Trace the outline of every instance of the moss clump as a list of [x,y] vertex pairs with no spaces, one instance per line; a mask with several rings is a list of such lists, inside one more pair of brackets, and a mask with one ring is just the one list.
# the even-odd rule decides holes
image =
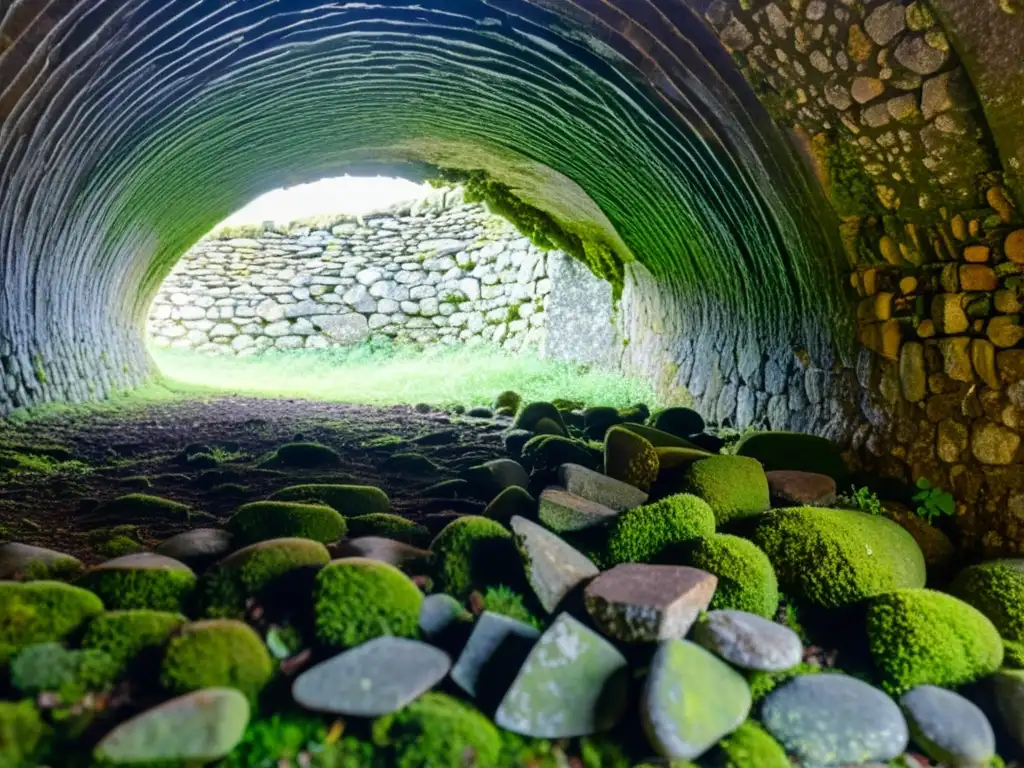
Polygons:
[[326,565],[330,560],[330,554],[323,544],[307,539],[286,538],[260,542],[237,551],[222,560],[203,575],[198,588],[200,614],[209,618],[240,618],[244,615],[246,600],[250,597],[257,597],[276,581],[287,574],[303,568],[314,568]]
[[718,577],[718,584],[710,608],[741,610],[771,619],[777,611],[779,600],[778,584],[775,572],[766,554],[750,541],[728,534],[715,534],[701,539],[687,549],[685,559],[688,565],[708,572]]
[[995,672],[1004,659],[1002,641],[995,627],[980,611],[950,595],[926,589],[903,589],[873,598],[867,610],[867,628],[870,650],[876,666],[883,676],[883,687],[894,694],[900,694],[918,685],[927,684],[946,687],[954,687],[972,682]]
[[27,700],[19,702],[0,701],[0,765],[16,768],[28,764],[33,754],[39,746],[48,730],[39,712],[32,702]]
[[382,469],[390,472],[423,475],[435,474],[442,470],[440,466],[424,455],[413,452],[394,453],[382,463]]
[[347,530],[346,520],[337,511],[326,505],[278,501],[264,501],[245,504],[238,509],[228,522],[227,527],[235,537],[236,542],[243,546],[266,540],[292,537],[305,538],[324,543],[331,543],[343,537]]
[[112,658],[121,667],[131,664],[144,652],[162,648],[172,633],[188,622],[182,614],[148,610],[109,611],[93,618],[89,624],[82,642],[82,647],[102,651]]
[[750,671],[745,674],[751,691],[752,698],[755,703],[760,701],[777,687],[794,678],[805,675],[818,674],[823,671],[819,665],[802,662],[791,669],[777,672]]
[[682,490],[704,499],[713,508],[718,526],[732,521],[760,515],[770,508],[770,495],[766,475],[758,462],[752,459],[732,456],[714,456],[692,462],[682,480]]
[[160,683],[170,692],[178,695],[213,687],[232,687],[254,700],[273,674],[273,665],[268,651],[259,635],[245,623],[228,619],[217,619],[190,624],[170,640],[161,667]]
[[678,494],[653,503],[627,510],[612,520],[607,529],[607,543],[599,558],[603,566],[608,567],[624,563],[646,563],[656,559],[666,548],[712,534],[716,531],[713,511],[707,503],[692,495]]
[[418,619],[423,596],[419,589],[398,569],[388,564],[363,558],[348,558],[330,563],[318,573],[314,593],[315,626],[317,637],[323,644],[350,648],[382,635],[416,637],[418,632]]
[[521,453],[521,462],[527,470],[538,472],[553,470],[566,462],[596,469],[598,461],[584,442],[566,437],[545,434],[535,436],[523,445]]
[[544,623],[525,607],[523,597],[520,593],[503,586],[487,588],[483,596],[483,603],[485,610],[504,615],[539,629],[543,629]]
[[90,519],[113,522],[128,522],[142,524],[150,524],[157,521],[170,521],[188,524],[192,510],[187,505],[171,500],[147,494],[134,493],[118,497],[99,506],[89,515]]
[[649,425],[664,432],[685,438],[702,433],[706,426],[703,417],[697,412],[689,408],[678,406],[659,410],[652,414],[648,421]]
[[5,664],[21,649],[36,643],[60,640],[74,631],[87,620],[103,611],[103,601],[93,593],[81,588],[58,582],[36,581],[27,583],[11,582],[0,582],[0,665]]
[[426,544],[429,539],[429,530],[422,526],[397,515],[384,513],[376,513],[348,519],[348,534],[351,539],[363,536],[377,536],[391,539],[417,546]]
[[341,456],[334,450],[318,443],[304,442],[294,442],[285,444],[279,447],[270,458],[263,462],[263,466],[274,467],[288,467],[300,469],[327,469],[340,468],[342,464]]
[[547,420],[557,425],[557,430],[544,434],[558,434],[563,436],[567,434],[561,415],[555,405],[549,402],[539,401],[521,405],[514,419],[513,428],[537,432],[536,426],[543,420]]
[[792,470],[816,473],[832,477],[842,489],[849,485],[849,471],[837,446],[829,440],[809,434],[782,432],[760,432],[751,434],[741,440],[735,447],[736,455],[755,459],[761,463],[765,471]]
[[113,682],[121,670],[120,665],[106,653],[95,649],[69,650],[56,641],[32,645],[22,650],[11,663],[10,676],[13,687],[22,693],[33,697],[45,692],[58,693],[64,703],[74,703],[88,692],[102,690]]
[[992,621],[1001,635],[1009,641],[1024,642],[1024,560],[995,560],[966,568],[957,575],[950,587],[950,592],[979,610]]
[[373,742],[392,751],[394,768],[485,768],[497,766],[502,744],[499,732],[489,719],[470,706],[442,693],[427,693],[408,707],[394,714],[377,719],[372,726]]
[[1016,641],[1004,640],[1004,666],[1015,669],[1024,669],[1024,644]]
[[509,486],[499,493],[487,506],[484,511],[484,516],[492,520],[504,522],[509,520],[514,516],[530,517],[537,510],[537,500],[526,490],[518,486]]
[[146,609],[181,613],[186,601],[194,590],[196,583],[196,576],[191,570],[183,566],[179,568],[137,568],[127,565],[123,567],[99,567],[88,572],[79,580],[79,584],[95,593],[111,610],[125,610]]
[[308,484],[287,487],[270,496],[271,501],[301,502],[327,505],[346,517],[351,517],[389,512],[391,508],[390,500],[385,492],[378,488],[370,486],[331,484]]
[[104,557],[113,558],[119,557],[143,551],[144,547],[138,542],[128,536],[122,535],[118,535],[110,538],[96,546],[96,552]]
[[753,536],[754,542],[767,554],[786,593],[823,607],[839,607],[904,587],[924,587],[926,577],[924,558],[913,537],[898,525],[884,518],[849,510],[802,507],[777,510],[761,518]]
[[370,768],[381,765],[372,744],[347,736],[334,740],[327,722],[318,716],[295,712],[277,714],[250,723],[240,744],[223,760],[217,763],[219,768],[251,768],[303,764],[300,755],[314,756],[311,765],[317,768]]
[[734,732],[719,742],[717,751],[713,754],[710,765],[716,768],[791,768],[791,763],[783,747],[762,727],[754,721],[748,719]]
[[434,579],[437,590],[445,592],[463,601],[473,590],[522,580],[522,564],[511,533],[498,523],[483,517],[475,516],[465,516],[455,520],[446,526],[433,541],[430,548],[434,555]]
[[522,399],[520,395],[514,391],[507,390],[498,394],[494,401],[493,406],[494,409],[505,408],[510,408],[514,411],[517,411],[521,405]]
[[604,442],[604,469],[606,475],[630,484],[646,492],[656,480],[660,466],[658,456],[654,447],[648,440],[621,426],[613,426],[606,432]]

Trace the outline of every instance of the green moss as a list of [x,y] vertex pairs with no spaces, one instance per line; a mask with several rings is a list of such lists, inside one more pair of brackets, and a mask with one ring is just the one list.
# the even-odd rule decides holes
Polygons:
[[818,674],[824,670],[818,665],[802,662],[792,669],[776,672],[750,671],[745,674],[751,691],[752,698],[755,703],[760,701],[777,687],[794,678],[805,675]]
[[378,488],[369,486],[330,484],[308,484],[288,487],[273,494],[269,500],[278,501],[317,503],[331,507],[344,516],[351,517],[389,512],[391,508],[390,500],[385,492]]
[[742,610],[770,619],[774,617],[778,607],[779,597],[778,584],[775,572],[766,554],[750,541],[728,534],[714,534],[701,539],[686,549],[685,561],[687,565],[709,572],[718,578],[718,585],[709,608]]
[[330,564],[318,572],[314,594],[315,624],[317,639],[328,646],[352,647],[382,635],[416,637],[418,632],[418,619],[423,596],[419,589],[398,569],[388,564],[361,558],[347,558]]
[[176,613],[147,610],[108,611],[93,618],[89,624],[82,642],[82,648],[101,650],[112,658],[121,667],[130,664],[146,651],[162,648],[172,633],[188,622],[184,616]]
[[995,560],[966,568],[957,575],[950,587],[950,592],[979,610],[989,618],[1003,637],[1012,642],[1024,643],[1024,562],[1017,560]]
[[[83,572],[84,566],[78,559],[70,556],[55,557],[52,562],[46,562],[42,560],[36,560],[29,562],[19,574],[19,581],[72,581]],[[0,536],[4,535],[1,525],[0,527]]]
[[762,727],[754,721],[748,719],[734,732],[719,742],[717,752],[712,758],[710,765],[716,768],[790,768],[792,764],[782,746]]
[[522,565],[511,533],[498,523],[483,517],[475,516],[464,516],[453,521],[440,532],[430,547],[434,555],[434,579],[437,590],[449,593],[462,601],[475,589],[483,589],[489,586],[507,584],[518,575],[517,581],[522,578]]
[[1003,661],[1003,645],[996,628],[980,611],[950,595],[926,589],[902,589],[874,598],[867,610],[867,630],[872,657],[883,678],[883,687],[893,694],[900,694],[918,685],[927,684],[946,687],[955,687],[975,681],[996,671]]
[[630,484],[646,492],[656,480],[660,466],[658,455],[653,445],[645,438],[638,435],[620,424],[607,429],[604,440],[604,470],[606,475]]
[[112,537],[96,547],[96,552],[105,557],[114,558],[139,552],[144,549],[140,543],[128,536],[121,535]]
[[196,585],[196,575],[189,569],[149,569],[125,567],[121,568],[101,568],[90,571],[83,575],[78,583],[98,595],[111,610],[149,609],[159,611],[180,612]]
[[113,682],[121,670],[121,666],[107,654],[96,649],[68,650],[58,642],[46,642],[29,646],[21,650],[11,663],[10,676],[12,686],[23,694],[33,697],[45,692],[57,693],[63,702],[69,704],[77,701],[88,692],[102,690]]
[[521,396],[517,393],[509,389],[498,394],[493,403],[493,408],[496,410],[500,408],[510,408],[514,411],[518,410],[521,404],[522,400]]
[[752,459],[733,456],[714,456],[691,463],[682,480],[682,490],[704,499],[714,509],[716,521],[719,526],[732,521],[756,516],[765,512],[770,507],[770,495],[766,476],[760,464]]
[[429,539],[429,531],[424,526],[417,524],[398,515],[383,513],[376,513],[348,519],[348,537],[353,538],[364,536],[379,536],[403,542],[411,545],[420,546],[426,544]]
[[1024,643],[1008,640],[1004,640],[1003,644],[1004,648],[1004,666],[1015,669],[1024,669]]
[[381,468],[390,472],[411,474],[428,475],[435,474],[441,471],[441,467],[426,456],[413,452],[395,453],[385,460]]
[[538,423],[546,418],[555,423],[558,427],[556,434],[565,435],[567,434],[561,415],[555,405],[549,402],[540,401],[523,404],[519,409],[513,423],[513,428],[535,431]]
[[856,144],[835,135],[823,133],[816,136],[812,142],[812,148],[819,165],[826,174],[828,181],[827,193],[840,216],[862,216],[879,215],[884,212],[875,192],[875,183],[864,169],[860,151]]
[[381,764],[376,759],[373,745],[348,736],[335,740],[327,724],[322,718],[298,712],[276,713],[269,717],[250,722],[242,741],[229,756],[217,764],[219,768],[272,768],[301,765],[310,758],[312,768],[370,768]]
[[0,765],[12,768],[21,768],[29,763],[32,756],[42,741],[48,730],[39,712],[32,702],[27,700],[19,702],[0,701]]
[[684,494],[677,494],[653,503],[629,509],[614,518],[607,528],[607,543],[599,558],[603,566],[608,567],[623,563],[642,563],[654,561],[667,548],[695,539],[713,534],[715,530],[714,514],[710,506],[695,496]]
[[91,518],[99,520],[143,524],[159,521],[174,521],[187,524],[190,518],[191,511],[187,505],[167,499],[142,493],[134,493],[121,496],[103,504],[90,514]]
[[85,589],[58,582],[37,581],[28,583],[10,582],[0,582],[0,665],[9,661],[19,650],[35,643],[61,640],[89,619],[103,611],[103,604],[100,598]]
[[332,449],[319,443],[301,442],[295,442],[281,445],[270,458],[263,462],[263,466],[276,467],[289,467],[301,469],[330,469],[342,467],[342,460],[339,454]]
[[246,504],[238,509],[228,522],[227,527],[234,535],[237,543],[244,546],[261,541],[289,537],[306,538],[324,543],[332,543],[345,535],[347,528],[346,520],[337,511],[326,505],[279,501],[263,501]]
[[735,448],[736,455],[755,459],[761,463],[765,471],[792,470],[816,473],[832,477],[840,488],[848,487],[850,472],[837,446],[829,440],[809,434],[782,432],[755,432],[742,439]]
[[632,768],[634,762],[627,754],[623,746],[612,735],[602,734],[604,735],[587,736],[580,739],[579,754],[584,768]]
[[517,592],[504,586],[487,588],[483,596],[483,602],[485,610],[504,615],[541,630],[544,628],[544,623],[525,607],[523,596]]
[[178,695],[213,687],[229,687],[236,688],[251,699],[255,698],[271,678],[274,669],[269,653],[260,636],[250,627],[242,622],[228,619],[217,619],[189,624],[169,641],[162,664],[160,679],[162,685],[172,693]]
[[923,556],[912,536],[900,526],[886,519],[850,510],[803,507],[781,509],[766,515],[760,520],[752,540],[767,554],[786,593],[823,607],[838,607],[904,587],[923,587],[925,582],[925,565]]
[[236,551],[218,563],[203,575],[198,588],[200,614],[209,618],[241,618],[244,614],[247,597],[257,597],[278,579],[298,569],[324,566],[330,561],[330,554],[323,544],[307,539],[288,538],[261,542]]
[[590,468],[597,468],[596,458],[583,441],[557,435],[541,434],[526,441],[521,450],[521,463],[528,471],[539,471],[552,470],[565,463],[574,463]]
[[502,744],[498,730],[486,717],[472,707],[444,694],[431,692],[426,694],[408,707],[392,715],[377,719],[372,726],[373,742],[392,751],[394,768],[488,768],[497,766]]

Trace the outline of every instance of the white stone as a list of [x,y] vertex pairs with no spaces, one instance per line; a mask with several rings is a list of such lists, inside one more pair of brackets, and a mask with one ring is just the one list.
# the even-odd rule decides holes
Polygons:
[[377,268],[370,267],[359,271],[355,276],[356,280],[363,286],[369,286],[381,280],[384,276],[383,271]]

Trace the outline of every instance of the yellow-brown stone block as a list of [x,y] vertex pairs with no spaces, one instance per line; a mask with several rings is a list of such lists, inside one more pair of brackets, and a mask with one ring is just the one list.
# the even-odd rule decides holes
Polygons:
[[1004,242],[1004,253],[1009,260],[1015,263],[1024,263],[1024,229],[1013,231]]
[[970,351],[972,363],[975,371],[988,387],[994,390],[1000,388],[1001,384],[996,367],[996,348],[990,341],[983,339],[973,339],[971,343]]
[[942,354],[944,371],[952,380],[964,382],[972,382],[975,378],[969,350],[971,339],[967,337],[955,337],[939,340],[939,347]]
[[879,250],[884,260],[888,263],[894,265],[899,265],[903,262],[899,246],[890,236],[887,235],[882,237],[879,243]]
[[982,245],[973,245],[965,248],[963,252],[964,260],[970,263],[975,263],[979,264],[989,261],[991,254],[991,250],[988,246]]
[[1010,223],[1013,218],[1013,207],[1006,195],[1004,191],[1001,187],[993,187],[988,190],[986,196],[987,202],[994,211],[999,215],[1001,220],[1005,223]]
[[909,295],[914,293],[918,286],[918,281],[916,277],[908,276],[901,279],[899,285],[901,293],[905,295]]
[[917,325],[917,333],[920,338],[925,339],[934,337],[936,335],[936,331],[934,323],[931,319],[924,319]]
[[958,240],[962,241],[966,240],[968,235],[967,223],[962,215],[956,215],[950,223],[953,236]]
[[1001,315],[991,319],[986,330],[988,336],[992,343],[1001,348],[1012,348],[1024,338],[1024,328],[1019,317],[1010,315]]
[[982,292],[995,291],[999,286],[999,282],[995,272],[992,268],[982,264],[966,264],[959,267],[959,278],[961,290],[966,291]]
[[933,299],[931,309],[932,319],[938,332],[945,334],[956,334],[964,332],[971,326],[963,307],[963,294],[944,293],[946,294],[939,294]]

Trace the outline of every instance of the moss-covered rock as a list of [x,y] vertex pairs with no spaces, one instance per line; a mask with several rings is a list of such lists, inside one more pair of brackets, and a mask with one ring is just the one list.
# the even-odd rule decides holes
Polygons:
[[779,600],[778,584],[775,572],[766,554],[750,541],[727,534],[714,534],[700,539],[685,549],[685,561],[687,565],[709,572],[718,578],[718,586],[709,608],[719,610],[731,609],[744,611],[771,619],[777,611]]
[[567,432],[560,413],[553,403],[540,401],[522,405],[517,413],[513,424],[513,428],[538,432],[537,425],[544,419],[550,424],[543,425],[550,430],[552,424],[557,429],[543,432],[547,434],[567,435]]
[[376,536],[392,539],[416,546],[422,546],[428,542],[430,534],[427,528],[397,515],[386,513],[377,513],[348,519],[348,537],[353,538],[365,536]]
[[506,390],[497,395],[493,403],[494,409],[507,408],[511,408],[514,412],[518,410],[522,402],[521,396],[516,391]]
[[77,701],[88,692],[102,690],[114,682],[122,667],[106,653],[94,649],[70,650],[57,642],[45,642],[29,646],[20,651],[11,663],[10,676],[12,686],[22,694],[34,697],[45,692],[58,694],[64,703],[69,704]]
[[782,745],[754,720],[747,720],[734,732],[719,742],[717,750],[712,754],[708,762],[709,768],[791,768],[792,764]]
[[25,581],[48,580],[71,580],[82,572],[84,566],[77,558],[53,550],[15,542],[0,543],[0,580],[18,580]]
[[281,445],[273,455],[263,462],[263,466],[274,467],[288,467],[300,469],[334,469],[342,466],[341,456],[334,450],[318,443],[304,442],[295,442]]
[[826,439],[814,435],[785,432],[758,432],[747,436],[738,443],[735,449],[736,455],[755,459],[763,465],[765,471],[794,470],[823,474],[833,478],[841,489],[849,485],[850,473],[837,445]]
[[926,589],[901,589],[871,599],[867,613],[867,631],[872,658],[883,677],[883,687],[894,694],[902,693],[918,685],[927,684],[945,687],[955,687],[975,681],[996,671],[1003,661],[1002,641],[996,628],[980,611],[950,595]]
[[630,484],[646,492],[656,480],[659,469],[659,460],[654,446],[647,440],[622,426],[613,426],[606,432],[604,443],[604,470],[606,475]]
[[950,586],[950,592],[979,610],[992,621],[1001,635],[1011,642],[1024,642],[1024,559],[1004,559],[991,561],[968,567],[959,573]]
[[247,598],[258,597],[279,579],[300,569],[324,566],[330,561],[330,554],[323,544],[309,539],[283,538],[260,542],[236,551],[219,562],[203,575],[198,587],[199,608],[202,616],[210,618],[242,618]]
[[181,612],[186,601],[190,596],[196,584],[196,576],[187,566],[173,559],[149,553],[139,553],[109,560],[87,571],[77,583],[99,596],[107,607],[113,610],[149,609],[158,611]]
[[506,522],[514,516],[530,517],[535,514],[538,501],[526,490],[517,486],[510,486],[497,495],[487,506],[484,511],[484,516],[495,521]]
[[85,589],[58,582],[36,581],[27,583],[13,582],[0,582],[0,665],[7,663],[19,650],[36,643],[60,640],[73,632],[85,622],[103,611],[103,603],[97,595]]
[[754,542],[766,553],[774,568],[783,591],[823,607],[839,607],[904,587],[924,587],[926,574],[923,556],[914,539],[903,528],[884,518],[850,510],[801,507],[778,510],[761,517],[753,536]]
[[417,475],[433,475],[441,471],[441,467],[429,458],[419,453],[411,452],[394,453],[386,459],[380,467],[384,470],[390,472]]
[[510,617],[537,629],[543,629],[543,622],[532,613],[525,605],[523,595],[513,590],[503,586],[488,588],[482,596],[484,610]]
[[395,567],[382,562],[361,558],[346,558],[331,563],[318,572],[314,593],[315,626],[317,638],[326,645],[350,648],[384,634],[402,637],[417,637],[418,621],[423,595],[411,580]]
[[659,430],[685,438],[702,433],[705,428],[705,421],[699,413],[689,408],[677,406],[667,408],[654,412],[648,421],[649,424]]
[[262,501],[242,505],[230,519],[227,526],[235,538],[236,543],[243,546],[261,541],[282,538],[305,538],[324,543],[335,542],[347,533],[346,519],[328,505],[296,502]]
[[188,622],[185,616],[176,613],[148,610],[109,611],[94,617],[89,623],[81,644],[83,648],[101,651],[111,658],[122,669],[131,664],[144,653],[154,651],[165,646],[171,634]]
[[502,745],[500,733],[490,720],[471,706],[444,694],[431,692],[425,695],[405,709],[374,721],[372,729],[374,743],[390,750],[393,756],[389,764],[399,768],[497,768]]
[[713,534],[715,530],[714,514],[710,506],[693,495],[679,494],[652,503],[626,510],[611,521],[607,528],[607,542],[599,556],[600,563],[604,568],[624,563],[644,563],[654,561],[667,548]]
[[27,700],[19,702],[0,701],[0,765],[16,768],[29,764],[30,759],[42,741],[48,729],[33,702]]
[[694,450],[702,450],[697,446],[688,440],[647,425],[629,422],[621,425],[622,428],[644,438],[656,448],[684,448]]
[[714,510],[717,524],[722,525],[735,520],[757,516],[768,510],[770,505],[770,493],[766,476],[759,463],[751,459],[733,456],[714,456],[692,462],[681,481],[681,489],[705,500]]
[[618,409],[617,412],[621,420],[626,423],[643,424],[651,415],[649,407],[643,403],[637,403],[630,406]]
[[474,590],[502,584],[517,587],[523,578],[522,565],[511,533],[495,521],[480,516],[464,516],[448,524],[436,537],[430,548],[434,555],[434,579],[436,588],[463,600]]
[[270,655],[260,636],[246,623],[229,619],[215,619],[188,624],[169,641],[161,666],[160,682],[170,692],[179,695],[210,688],[225,687],[235,688],[251,699],[255,698],[271,678],[273,667]]
[[598,461],[585,442],[562,436],[548,435],[537,435],[525,443],[521,452],[521,461],[523,466],[532,472],[544,472],[553,470],[565,463],[579,464],[591,468],[597,468]]
[[89,514],[89,519],[106,523],[131,523],[142,524],[167,523],[188,524],[192,511],[187,505],[168,499],[141,493],[134,493],[121,496],[102,504]]
[[275,501],[300,502],[327,505],[346,517],[351,517],[390,512],[391,506],[389,498],[383,490],[370,486],[335,484],[307,484],[287,487],[271,495],[268,500]]

